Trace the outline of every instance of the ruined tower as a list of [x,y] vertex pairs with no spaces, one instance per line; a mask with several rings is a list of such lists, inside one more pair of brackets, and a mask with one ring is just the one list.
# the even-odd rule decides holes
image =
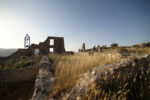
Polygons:
[[97,47],[97,52],[101,52],[101,49],[99,44]]
[[85,51],[85,43],[83,43],[82,47],[82,51]]
[[96,51],[96,47],[95,45],[92,49],[93,53],[94,52]]

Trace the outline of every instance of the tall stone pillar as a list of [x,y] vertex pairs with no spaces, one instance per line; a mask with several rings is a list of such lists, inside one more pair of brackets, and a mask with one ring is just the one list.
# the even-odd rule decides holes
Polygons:
[[82,47],[82,51],[85,51],[85,43],[83,43]]
[[101,49],[99,44],[97,47],[97,52],[101,52]]

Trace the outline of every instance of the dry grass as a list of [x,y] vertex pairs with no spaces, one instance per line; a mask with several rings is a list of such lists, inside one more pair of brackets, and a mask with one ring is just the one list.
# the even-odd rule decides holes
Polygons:
[[[143,71],[136,73],[134,77],[132,79],[131,77],[124,79],[126,78],[121,78],[119,75],[113,78],[108,82],[107,78],[102,79],[95,85],[96,84],[91,84],[88,88],[87,94],[84,95],[82,100],[150,100],[150,69],[146,70],[148,71]],[[121,79],[123,81],[117,81]]]
[[78,53],[74,55],[62,55],[52,54],[49,56],[51,60],[52,58],[53,64],[53,70],[55,74],[56,82],[55,89],[55,93],[53,94],[57,94],[63,91],[69,91],[75,84],[81,74],[86,72],[97,66],[103,65],[104,64],[108,64],[114,62],[120,58],[120,55],[112,54],[114,55],[107,55],[95,53],[94,55],[90,55],[87,53]]
[[131,53],[144,54],[150,54],[150,47],[141,48],[133,47],[131,48],[127,48],[128,52]]
[[116,47],[118,48],[113,48],[105,49],[102,51],[111,53],[114,52],[119,52],[127,54],[132,54],[130,55],[135,54],[139,54],[137,55],[142,54],[140,55],[146,54],[150,54],[150,47]]

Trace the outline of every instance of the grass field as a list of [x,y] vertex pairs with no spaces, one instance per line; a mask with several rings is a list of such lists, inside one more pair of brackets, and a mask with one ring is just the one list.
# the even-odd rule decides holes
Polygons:
[[87,53],[77,53],[73,55],[66,55],[50,54],[49,56],[51,60],[52,58],[53,64],[52,68],[53,70],[55,75],[56,81],[55,90],[54,94],[56,94],[65,91],[70,91],[71,88],[75,85],[77,80],[78,80],[80,75],[88,71],[97,66],[101,66],[100,65],[112,63],[119,59],[120,59],[121,56],[116,54],[109,55],[105,55],[98,53],[93,54],[95,55],[90,55]]
[[142,47],[144,48],[140,47],[118,47],[114,48],[111,48],[105,49],[102,51],[107,52],[111,52],[109,53],[114,52],[118,52],[132,55],[133,54],[143,55],[144,54],[150,54],[150,47]]
[[[52,96],[58,96],[59,93],[67,92],[71,92],[70,91],[80,77],[80,75],[86,72],[91,70],[92,68],[105,64],[109,64],[114,62],[120,59],[121,57],[119,54],[113,53],[111,55],[107,54],[104,55],[103,53],[95,53],[94,55],[90,55],[87,53],[77,53],[74,55],[64,55],[50,54],[49,56],[52,60],[53,61],[53,65],[52,68],[55,75],[56,80],[55,89],[52,94]],[[118,99],[119,100],[127,100],[131,98],[134,99],[142,99],[146,100],[149,98],[150,98],[149,94],[150,86],[149,80],[150,82],[150,71],[148,68],[147,72],[136,73],[136,75],[135,77],[130,79],[127,81],[118,82],[117,80],[120,80],[120,77],[117,76],[117,77],[111,80],[113,81],[108,84],[105,83],[108,83],[104,80],[97,82],[101,85],[93,85],[89,86],[89,90],[85,97],[82,97],[83,100],[110,100],[108,99],[116,100],[117,97]],[[101,87],[98,86],[102,85],[103,86],[103,90]],[[149,50],[148,48],[147,52]]]

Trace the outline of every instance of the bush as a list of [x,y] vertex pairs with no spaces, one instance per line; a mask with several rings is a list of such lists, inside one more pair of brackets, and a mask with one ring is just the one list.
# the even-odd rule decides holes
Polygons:
[[22,61],[18,62],[15,66],[15,68],[22,68],[35,64],[35,61],[33,60],[29,60],[27,61]]
[[21,56],[21,59],[26,59],[28,57],[26,56]]
[[3,68],[0,64],[0,69],[4,69]]
[[126,48],[122,47],[120,47],[119,50],[120,53],[127,53],[128,51]]
[[116,43],[114,43],[112,44],[111,45],[112,48],[117,48],[118,46],[118,44]]
[[102,45],[102,49],[107,49],[107,46],[106,45]]
[[131,47],[138,47],[140,46],[136,44]]

